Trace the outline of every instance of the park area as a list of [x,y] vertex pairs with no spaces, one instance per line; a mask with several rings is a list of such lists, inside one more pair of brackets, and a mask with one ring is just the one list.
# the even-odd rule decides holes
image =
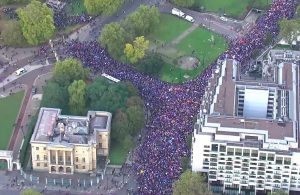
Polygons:
[[4,150],[7,149],[8,144],[14,127],[15,122],[19,112],[24,95],[24,91],[23,91],[16,93],[11,95],[11,96],[3,98],[0,99],[0,129],[1,133],[0,142],[0,150]]
[[165,62],[159,74],[160,79],[168,82],[177,83],[181,83],[187,80],[194,78],[198,75],[210,64],[217,59],[218,56],[225,51],[227,47],[227,43],[225,39],[217,34],[206,29],[191,24],[174,16],[162,14],[159,26],[154,31],[149,37],[150,41],[150,51],[153,51],[159,54]]
[[272,3],[272,0],[222,0],[195,0],[196,4],[195,7],[198,11],[204,9],[204,11],[213,12],[227,15],[228,16],[238,18],[242,18],[251,8],[266,9],[267,6],[271,3]]

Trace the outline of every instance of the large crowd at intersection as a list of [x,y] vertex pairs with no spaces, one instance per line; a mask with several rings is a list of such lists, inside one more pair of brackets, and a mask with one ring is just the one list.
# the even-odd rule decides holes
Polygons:
[[[217,65],[216,62],[212,64],[200,75],[195,79],[182,84],[170,84],[143,74],[132,69],[129,65],[123,64],[112,59],[108,54],[105,49],[101,48],[98,42],[82,42],[72,41],[67,44],[66,51],[66,55],[78,58],[88,67],[96,73],[106,73],[115,77],[121,80],[131,81],[139,90],[145,101],[146,108],[150,111],[151,116],[146,126],[146,133],[142,143],[138,147],[135,160],[134,168],[138,177],[139,191],[142,194],[171,194],[173,182],[179,177],[182,171],[181,166],[181,158],[189,155],[189,151],[186,143],[187,137],[193,130],[193,120],[197,113],[200,105],[201,99],[204,94],[207,83]],[[218,60],[224,60],[227,58],[238,60],[242,65],[241,67],[244,72],[249,68],[245,63],[249,60],[255,49],[263,49],[263,45],[266,34],[270,33],[274,38],[278,35],[279,31],[278,21],[284,17],[291,18],[295,11],[295,4],[294,0],[274,0],[270,9],[258,20],[256,25],[248,34],[241,38],[230,43],[229,49],[220,56]]]

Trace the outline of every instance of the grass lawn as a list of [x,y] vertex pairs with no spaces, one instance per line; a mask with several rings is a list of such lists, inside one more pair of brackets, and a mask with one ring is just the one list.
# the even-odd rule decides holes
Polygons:
[[13,124],[14,124],[18,114],[21,104],[24,95],[24,91],[22,91],[8,97],[0,99],[0,129],[1,133],[0,142],[0,150],[4,150],[7,149],[8,144],[13,130]]
[[153,33],[150,37],[152,40],[154,39],[164,43],[168,43],[170,42],[191,26],[192,24],[175,16],[167,14],[161,14],[159,26],[156,27]]
[[[189,76],[188,80],[189,79],[194,78],[198,75],[211,63],[216,60],[218,56],[226,50],[227,44],[224,38],[218,35],[203,28],[198,28],[190,34],[181,41],[176,47],[179,52],[175,55],[179,54],[183,56],[193,56],[197,57],[200,61],[201,65],[196,68],[197,69],[191,70],[184,70],[178,67],[172,65],[171,66],[172,62],[164,60],[168,62],[162,67],[160,74],[160,78],[165,81],[175,83],[180,83],[187,80],[184,76],[185,75]],[[214,35],[214,45],[210,40],[212,35]],[[176,59],[179,56],[175,56]],[[194,54],[192,55],[193,50]]]
[[66,8],[67,13],[70,15],[80,15],[87,12],[86,11],[84,4],[84,0],[73,0],[71,1],[69,2],[71,3],[67,3]]
[[215,12],[217,12],[223,14],[225,13],[226,15],[234,17],[241,17],[249,8],[253,7],[263,9],[267,7],[272,1],[272,0],[222,0],[196,0],[196,8],[200,8],[202,5],[206,11]]
[[115,165],[122,165],[126,160],[127,155],[129,151],[125,150],[122,146],[122,145],[119,144],[112,141],[110,145],[110,151],[109,156],[110,164]]

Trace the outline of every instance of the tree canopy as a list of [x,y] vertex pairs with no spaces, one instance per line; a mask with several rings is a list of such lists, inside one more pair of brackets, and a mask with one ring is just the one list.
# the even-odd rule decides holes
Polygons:
[[159,21],[160,14],[158,10],[155,6],[150,7],[144,6],[146,5],[141,5],[138,9],[127,17],[123,23],[124,29],[126,25],[127,26],[130,27],[129,31],[135,36],[143,36],[147,35],[153,31],[156,25],[157,26],[158,25],[160,20]]
[[202,174],[193,172],[190,170],[186,170],[175,183],[173,187],[173,195],[181,195],[185,194],[194,195],[211,195],[213,194],[209,191],[207,183],[205,183],[205,178]]
[[9,20],[11,21],[7,21],[2,32],[1,31],[1,35],[3,39],[4,44],[10,46],[17,46],[15,47],[23,46],[26,42],[24,36],[23,36],[21,27],[19,22],[15,20]]
[[183,7],[191,7],[195,4],[195,0],[172,0],[170,1],[176,5]]
[[52,81],[47,83],[43,90],[43,97],[41,102],[41,106],[44,107],[57,108],[61,108],[64,113],[68,113],[68,94],[67,87],[63,87],[58,84],[58,83]]
[[53,14],[52,10],[45,5],[38,1],[34,0],[32,0],[31,3],[26,6],[27,7],[17,9],[16,11],[20,19],[20,23],[22,31],[23,34],[28,43],[32,45],[37,45],[44,42],[48,40],[53,36],[55,32],[55,28],[54,23]]
[[105,25],[103,29],[99,38],[100,44],[107,49],[110,55],[115,58],[119,58],[123,53],[123,47],[125,44],[125,39],[126,33],[123,27],[118,23],[112,23]]
[[104,15],[108,16],[113,14],[123,5],[124,1],[125,0],[88,0],[84,0],[84,4],[88,13],[92,15]]
[[72,115],[84,115],[86,111],[86,85],[84,81],[82,80],[80,80],[76,81],[76,80],[68,87],[69,97],[69,109]]
[[288,20],[285,18],[279,22],[280,29],[280,33],[281,37],[285,40],[290,44],[293,42],[300,33],[299,31],[300,27],[300,20],[295,19],[293,20]]
[[129,95],[127,86],[123,83],[119,83],[111,84],[104,78],[97,78],[94,82],[87,87],[87,96],[89,104],[91,109],[100,110],[105,110],[114,113],[116,110],[125,106],[125,102]]
[[157,54],[148,54],[150,55],[146,55],[142,60],[137,63],[136,68],[140,71],[147,74],[152,75],[158,75],[161,70],[161,69],[164,64],[164,62],[162,58]]
[[138,62],[138,60],[142,59],[145,55],[145,51],[148,49],[149,45],[149,41],[144,39],[144,36],[139,36],[141,37],[136,37],[132,44],[128,43],[125,46],[124,53],[129,61],[129,62],[134,63]]
[[85,68],[82,65],[79,61],[71,58],[70,58],[62,61],[60,61],[55,64],[53,76],[53,80],[62,86],[67,86],[75,80],[86,80],[88,77],[89,71]]

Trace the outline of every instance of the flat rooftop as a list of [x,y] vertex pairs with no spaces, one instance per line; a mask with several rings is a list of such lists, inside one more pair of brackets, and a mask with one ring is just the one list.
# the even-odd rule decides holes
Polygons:
[[107,112],[99,111],[88,111],[87,116],[81,116],[61,115],[61,110],[53,108],[41,108],[39,114],[37,122],[30,142],[46,142],[50,143],[71,144],[87,144],[95,142],[95,131],[110,131],[111,113]]
[[239,132],[249,131],[255,133],[260,131],[267,135],[271,139],[283,139],[287,137],[294,137],[298,120],[298,103],[299,99],[298,92],[298,68],[295,64],[289,63],[277,63],[274,72],[274,81],[252,80],[243,80],[240,75],[239,64],[233,60],[228,60],[219,67],[218,75],[211,78],[207,87],[208,93],[213,95],[210,107],[202,105],[202,111],[205,107],[206,119],[206,123],[202,126],[209,127],[218,127],[219,131],[217,134],[231,134],[235,135]]

